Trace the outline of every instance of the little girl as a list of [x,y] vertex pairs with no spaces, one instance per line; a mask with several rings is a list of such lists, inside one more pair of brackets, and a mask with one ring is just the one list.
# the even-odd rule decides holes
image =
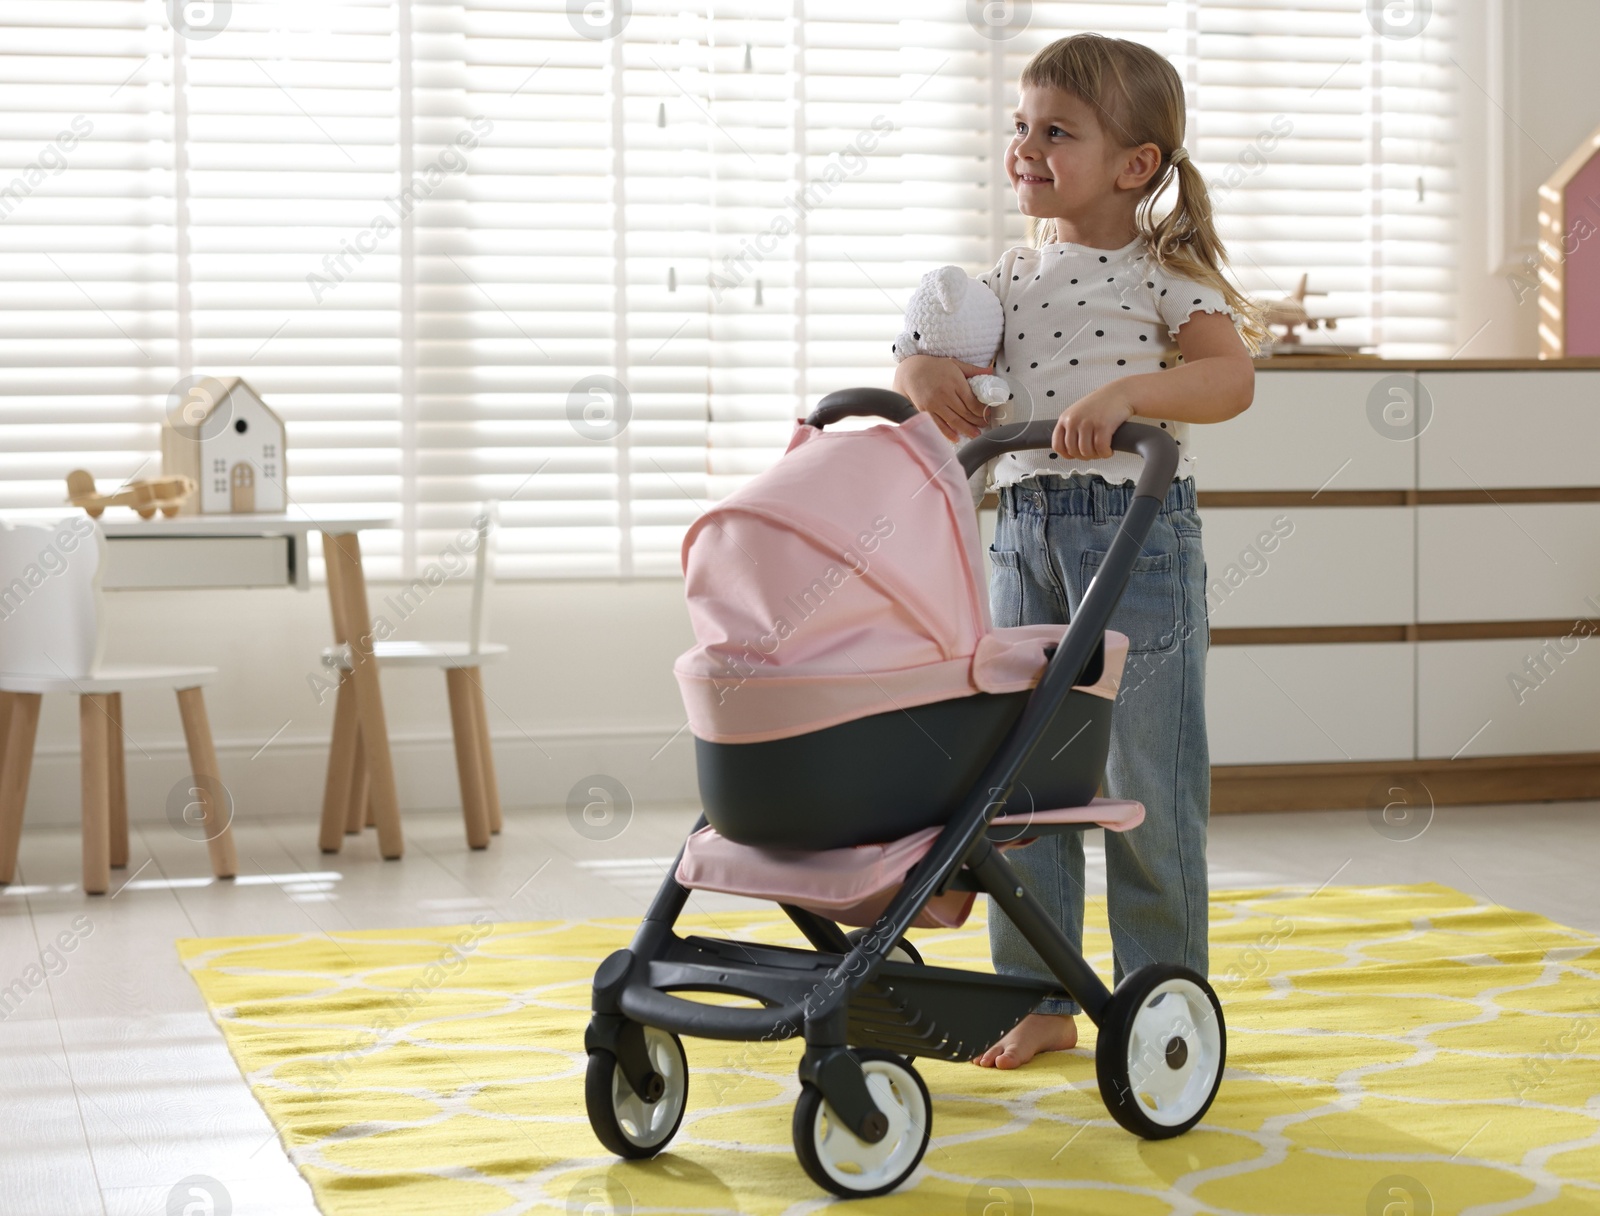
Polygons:
[[[1201,532],[1188,445],[1188,424],[1224,421],[1249,407],[1255,378],[1250,354],[1265,333],[1258,314],[1223,276],[1224,250],[1214,230],[1205,183],[1184,149],[1185,105],[1180,76],[1161,55],[1137,43],[1084,34],[1058,40],[1037,54],[1023,72],[1006,168],[1035,245],[1010,249],[984,279],[1002,301],[1007,326],[994,369],[916,355],[898,364],[894,385],[954,440],[988,426],[1057,416],[1052,450],[1006,455],[993,468],[1000,501],[989,590],[997,626],[1066,622],[1079,605],[1127,508],[1141,460],[1111,450],[1111,434],[1130,417],[1168,430],[1180,444],[1181,464],[1109,625],[1131,641],[1114,721],[1105,782],[1107,795],[1143,802],[1147,818],[1132,832],[1104,834],[1115,978],[1154,961],[1208,971],[1208,887],[1205,852],[1210,782],[1204,706],[1205,655],[1209,645]],[[1081,943],[1084,901],[1082,836],[1048,835],[1012,855],[1012,864],[1076,946]],[[1075,1001],[1046,1000],[975,1062],[985,1066],[1018,1068],[1040,1053],[1076,1045]],[[1052,974],[1014,925],[991,901],[989,927],[996,971],[1052,982]],[[1007,377],[1012,398],[989,418],[965,378],[991,369]],[[1155,219],[1155,201],[1169,183],[1177,188],[1171,213]]]

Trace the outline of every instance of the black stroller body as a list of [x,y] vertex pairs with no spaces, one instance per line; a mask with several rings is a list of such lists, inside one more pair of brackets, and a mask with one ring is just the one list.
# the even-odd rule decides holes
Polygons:
[[[1093,826],[1088,812],[1069,823],[1031,812],[1032,807],[1088,807],[1102,779],[1113,701],[1082,691],[1099,678],[1109,620],[1176,469],[1177,449],[1170,436],[1152,427],[1125,423],[1113,445],[1145,459],[1135,494],[1094,582],[1029,692],[971,696],[858,718],[795,737],[751,743],[696,742],[704,814],[698,823],[782,860],[786,850],[833,848],[924,833],[925,850],[870,920],[849,934],[837,920],[799,902],[777,900],[812,950],[675,933],[690,888],[678,880],[685,857],[665,878],[629,946],[605,958],[594,976],[586,1095],[589,1119],[600,1142],[622,1157],[647,1158],[664,1149],[681,1124],[687,1095],[687,1063],[679,1035],[741,1041],[805,1039],[793,1129],[796,1154],[814,1182],[844,1197],[891,1191],[914,1171],[927,1145],[933,1113],[927,1091],[910,1060],[918,1056],[965,1062],[988,1048],[1045,998],[1069,993],[1099,1029],[1095,1065],[1102,1099],[1119,1124],[1145,1139],[1180,1135],[1203,1117],[1220,1085],[1227,1048],[1222,1009],[1205,978],[1174,964],[1141,967],[1111,992],[1035,901],[1001,851],[1023,839]],[[1055,975],[1052,983],[923,964],[904,936],[932,904],[954,892],[987,893],[1017,926]],[[826,397],[806,423],[816,429],[850,415],[876,415],[903,425],[916,414],[907,400],[885,390],[853,389]],[[1002,452],[1050,446],[1051,422],[989,433],[960,447],[958,457],[965,475]],[[935,780],[898,761],[908,732],[937,733],[968,748]],[[731,993],[760,1001],[760,1008],[707,1004],[678,993]],[[1050,764],[1064,750],[1071,762]]]

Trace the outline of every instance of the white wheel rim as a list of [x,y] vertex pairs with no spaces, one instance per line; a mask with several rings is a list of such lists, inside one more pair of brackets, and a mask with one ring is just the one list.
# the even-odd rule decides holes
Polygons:
[[1165,1127],[1183,1124],[1205,1108],[1215,1085],[1222,1051],[1221,1027],[1207,994],[1191,980],[1173,979],[1160,984],[1146,997],[1135,1016],[1128,1041],[1128,1080],[1134,1098],[1147,1118]]
[[890,1061],[873,1059],[861,1062],[868,1090],[876,1107],[886,1115],[889,1129],[881,1141],[869,1144],[861,1140],[838,1118],[830,1104],[823,1103],[813,1124],[812,1135],[817,1157],[827,1174],[847,1190],[866,1191],[895,1183],[911,1166],[922,1148],[928,1124],[928,1112],[921,1088],[906,1069]]
[[652,1147],[662,1141],[672,1129],[685,1100],[687,1080],[682,1061],[671,1035],[657,1027],[643,1027],[645,1047],[653,1068],[664,1080],[662,1097],[650,1104],[633,1091],[619,1063],[614,1069],[612,1091],[613,1111],[623,1135],[632,1143],[643,1148]]

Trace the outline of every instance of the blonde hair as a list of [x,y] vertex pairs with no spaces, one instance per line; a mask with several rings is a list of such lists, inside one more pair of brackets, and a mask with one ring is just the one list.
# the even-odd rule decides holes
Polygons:
[[[1247,347],[1255,354],[1269,334],[1260,309],[1225,277],[1226,252],[1214,226],[1210,198],[1202,175],[1188,156],[1172,157],[1181,148],[1187,119],[1182,81],[1167,58],[1140,43],[1086,32],[1058,40],[1039,51],[1021,72],[1022,86],[1057,88],[1078,97],[1094,110],[1104,131],[1127,148],[1153,142],[1161,151],[1161,166],[1146,185],[1136,206],[1135,223],[1158,266],[1219,291],[1235,312],[1237,326]],[[1057,240],[1055,220],[1029,217],[1029,235],[1036,248]],[[1158,220],[1155,215],[1156,202],[1170,184],[1177,188],[1173,207]]]

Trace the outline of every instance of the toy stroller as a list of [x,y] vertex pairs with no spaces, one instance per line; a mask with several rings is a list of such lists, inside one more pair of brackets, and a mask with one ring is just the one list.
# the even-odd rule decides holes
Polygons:
[[[649,1158],[667,1146],[683,1120],[689,1075],[680,1035],[741,1041],[805,1038],[792,1136],[799,1161],[815,1183],[843,1197],[865,1197],[893,1190],[915,1170],[930,1140],[931,1102],[912,1057],[965,1061],[987,1049],[1045,998],[1069,993],[1099,1028],[1095,1065],[1102,1098],[1119,1125],[1150,1140],[1184,1133],[1209,1109],[1224,1071],[1225,1031],[1220,1003],[1202,975],[1175,965],[1142,966],[1110,992],[1022,884],[1002,853],[1048,833],[1137,826],[1143,806],[1098,799],[1127,639],[1105,628],[1177,467],[1174,440],[1151,426],[1123,424],[1112,445],[1145,459],[1133,500],[1070,626],[992,627],[967,476],[999,453],[1050,446],[1050,421],[992,431],[951,452],[930,418],[889,390],[854,389],[830,394],[796,431],[784,459],[697,519],[683,542],[687,597],[698,642],[675,666],[694,734],[703,811],[629,946],[598,966],[586,1036],[586,1109],[598,1140],[619,1157]],[[925,965],[902,935],[913,926],[959,926],[982,890],[1026,936],[1060,984]],[[674,933],[690,888],[776,900],[814,950]],[[678,993],[737,993],[761,1007],[712,1005]],[[825,433],[827,424],[873,414],[894,424]]]

